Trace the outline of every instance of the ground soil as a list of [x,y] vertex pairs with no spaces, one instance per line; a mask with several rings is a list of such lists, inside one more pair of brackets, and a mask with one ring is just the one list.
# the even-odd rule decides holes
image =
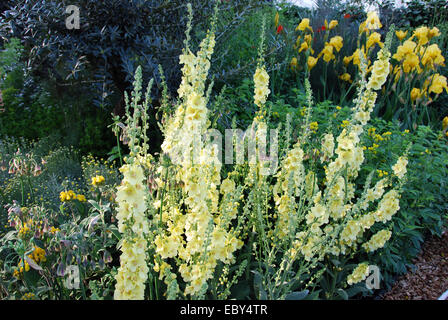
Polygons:
[[421,253],[414,261],[414,268],[409,270],[407,274],[397,279],[397,281],[390,290],[381,296],[381,299],[388,300],[437,300],[444,292],[448,290],[448,232],[444,232],[443,237],[432,236],[423,244]]

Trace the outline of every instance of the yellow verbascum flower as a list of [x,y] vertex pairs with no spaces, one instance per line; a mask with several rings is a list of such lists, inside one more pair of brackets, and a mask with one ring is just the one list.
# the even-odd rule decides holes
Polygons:
[[382,50],[378,52],[377,59],[374,63],[372,70],[372,74],[367,85],[368,88],[375,90],[379,90],[386,80],[389,73],[390,68],[389,57],[390,56],[389,52],[385,52]]
[[254,88],[255,93],[254,97],[255,101],[255,104],[261,108],[262,105],[266,103],[267,96],[270,94],[270,89],[268,88],[269,84],[269,76],[264,67],[264,66],[257,68],[255,73],[254,76],[255,90]]
[[383,247],[384,245],[391,237],[392,232],[388,230],[382,230],[373,235],[369,241],[363,244],[363,247],[366,251],[371,252]]
[[100,186],[101,185],[105,182],[105,178],[102,176],[96,176],[91,178],[91,184],[96,187]]

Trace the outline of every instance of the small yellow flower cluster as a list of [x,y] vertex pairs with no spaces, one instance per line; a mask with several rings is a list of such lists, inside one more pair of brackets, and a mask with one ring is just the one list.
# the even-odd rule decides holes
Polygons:
[[121,245],[120,267],[115,278],[117,281],[114,294],[114,299],[119,300],[138,300],[144,298],[145,284],[149,270],[146,260],[147,241],[145,237],[149,230],[148,222],[145,214],[146,210],[146,192],[144,182],[145,178],[143,170],[140,164],[134,159],[133,163],[124,165],[119,169],[123,174],[122,184],[117,189],[117,193],[118,211],[117,215],[119,231],[125,236]]
[[392,232],[388,230],[382,230],[373,235],[369,241],[363,244],[363,247],[366,251],[371,252],[383,247],[384,245],[391,237]]
[[91,184],[95,187],[97,187],[103,184],[104,184],[105,180],[105,178],[104,177],[100,175],[101,176],[96,176],[91,178]]
[[59,228],[55,228],[53,225],[50,229],[50,233],[53,234],[55,234],[61,230]]
[[72,190],[68,190],[70,191],[62,191],[60,194],[60,198],[61,202],[71,201],[73,200],[77,200],[81,202],[85,202],[87,201],[85,196],[81,194],[77,194]]
[[309,129],[312,131],[310,132],[316,133],[318,129],[318,123],[316,122],[311,122],[309,126]]
[[45,262],[46,260],[45,254],[45,250],[37,246],[34,246],[34,252],[33,250],[32,254],[28,255],[28,257],[36,262],[37,264],[41,262]]
[[14,270],[13,275],[15,277],[19,279],[22,275],[24,271],[27,272],[30,270],[30,267],[27,261],[24,262],[22,259],[19,261],[18,268]]
[[25,293],[21,298],[21,300],[35,300],[35,294],[30,292],[31,293]]
[[384,176],[388,176],[389,173],[386,171],[384,171],[379,169],[377,170],[378,176],[379,178],[380,176],[380,178]]
[[26,237],[26,236],[31,234],[32,232],[32,230],[30,230],[30,226],[32,226],[33,222],[31,219],[29,222],[25,222],[19,229],[19,236],[22,237]]
[[350,285],[360,282],[366,279],[368,275],[368,264],[366,263],[360,263],[355,269],[352,274],[349,275],[347,279],[347,283]]

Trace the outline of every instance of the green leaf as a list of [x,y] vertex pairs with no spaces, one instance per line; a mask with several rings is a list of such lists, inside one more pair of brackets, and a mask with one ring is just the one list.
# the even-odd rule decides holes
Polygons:
[[309,294],[309,290],[302,290],[304,291],[296,292],[292,292],[286,295],[285,300],[301,300],[305,299],[308,295]]

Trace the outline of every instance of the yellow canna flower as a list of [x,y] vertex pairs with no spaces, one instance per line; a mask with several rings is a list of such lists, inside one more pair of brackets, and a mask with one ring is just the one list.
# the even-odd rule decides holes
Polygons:
[[392,56],[392,58],[398,61],[400,61],[404,59],[406,55],[410,54],[410,53],[414,52],[415,49],[417,45],[415,42],[409,39],[402,44],[403,45],[398,46],[396,53]]
[[335,36],[330,39],[329,45],[333,46],[336,50],[338,52],[340,51],[343,45],[343,38],[340,36]]
[[361,34],[368,31],[368,28],[366,26],[366,21],[365,21],[361,23],[359,27],[359,34]]
[[376,12],[372,11],[373,12],[368,12],[366,21],[366,28],[370,30],[373,30],[382,28],[382,25]]
[[369,37],[367,40],[367,42],[366,46],[367,50],[372,47],[376,44],[380,44],[378,45],[382,48],[384,45],[381,41],[381,35],[377,32],[373,32]]
[[338,25],[338,21],[337,20],[334,20],[330,21],[328,28],[331,30],[337,26]]
[[429,34],[429,28],[425,26],[423,26],[414,30],[413,37],[417,37],[419,41],[419,45],[425,45],[429,40],[428,38]]
[[418,73],[422,72],[421,71],[419,64],[419,60],[418,56],[414,53],[409,53],[411,54],[408,54],[403,62],[403,71],[406,73],[408,73],[412,71],[417,70]]
[[434,92],[432,93],[440,94],[443,92],[443,88],[448,94],[448,90],[447,81],[446,77],[441,75],[438,73],[437,73],[433,75],[431,84],[428,90],[428,93]]
[[398,39],[401,41],[406,37],[407,33],[407,31],[397,30],[395,33]]
[[298,58],[294,57],[291,59],[290,66],[292,70],[296,70],[298,63],[297,59]]
[[311,32],[312,30],[312,28],[310,26],[310,22],[309,18],[304,18],[297,27],[296,30],[297,31],[306,31],[304,30],[309,29]]
[[340,74],[339,79],[340,79],[344,81],[352,83],[351,76],[350,74],[346,73],[345,73],[341,75]]
[[447,116],[443,118],[442,124],[443,130],[446,130],[448,127],[448,116]]
[[295,47],[295,48],[299,47],[301,40],[301,36],[299,35],[296,40]]
[[323,54],[323,57],[324,61],[328,63],[329,62],[333,59],[335,59],[335,56],[332,49],[335,48],[327,43],[326,44],[325,46],[319,55],[318,58],[320,58]]
[[410,95],[411,99],[412,102],[416,101],[416,100],[421,98],[423,95],[423,90],[422,90],[418,88],[413,88],[411,91]]
[[300,53],[301,52],[305,50],[305,51],[308,50],[309,46],[307,42],[306,41],[302,43],[298,52]]
[[304,40],[308,43],[309,47],[310,45],[311,47],[312,35],[308,34],[304,36]]
[[433,69],[434,69],[434,65],[444,65],[445,60],[441,53],[442,53],[440,49],[437,44],[433,44],[425,48],[420,48],[421,61],[424,66],[428,66]]
[[354,56],[348,56],[350,57],[345,57],[343,58],[343,62],[345,66],[349,66],[347,65],[352,61],[353,57]]
[[308,69],[311,70],[317,63],[318,62],[318,58],[317,58],[310,56],[309,56],[307,61]]
[[441,34],[438,28],[437,27],[433,27],[433,28],[429,30],[428,34],[428,38],[431,39],[431,38],[440,36]]

